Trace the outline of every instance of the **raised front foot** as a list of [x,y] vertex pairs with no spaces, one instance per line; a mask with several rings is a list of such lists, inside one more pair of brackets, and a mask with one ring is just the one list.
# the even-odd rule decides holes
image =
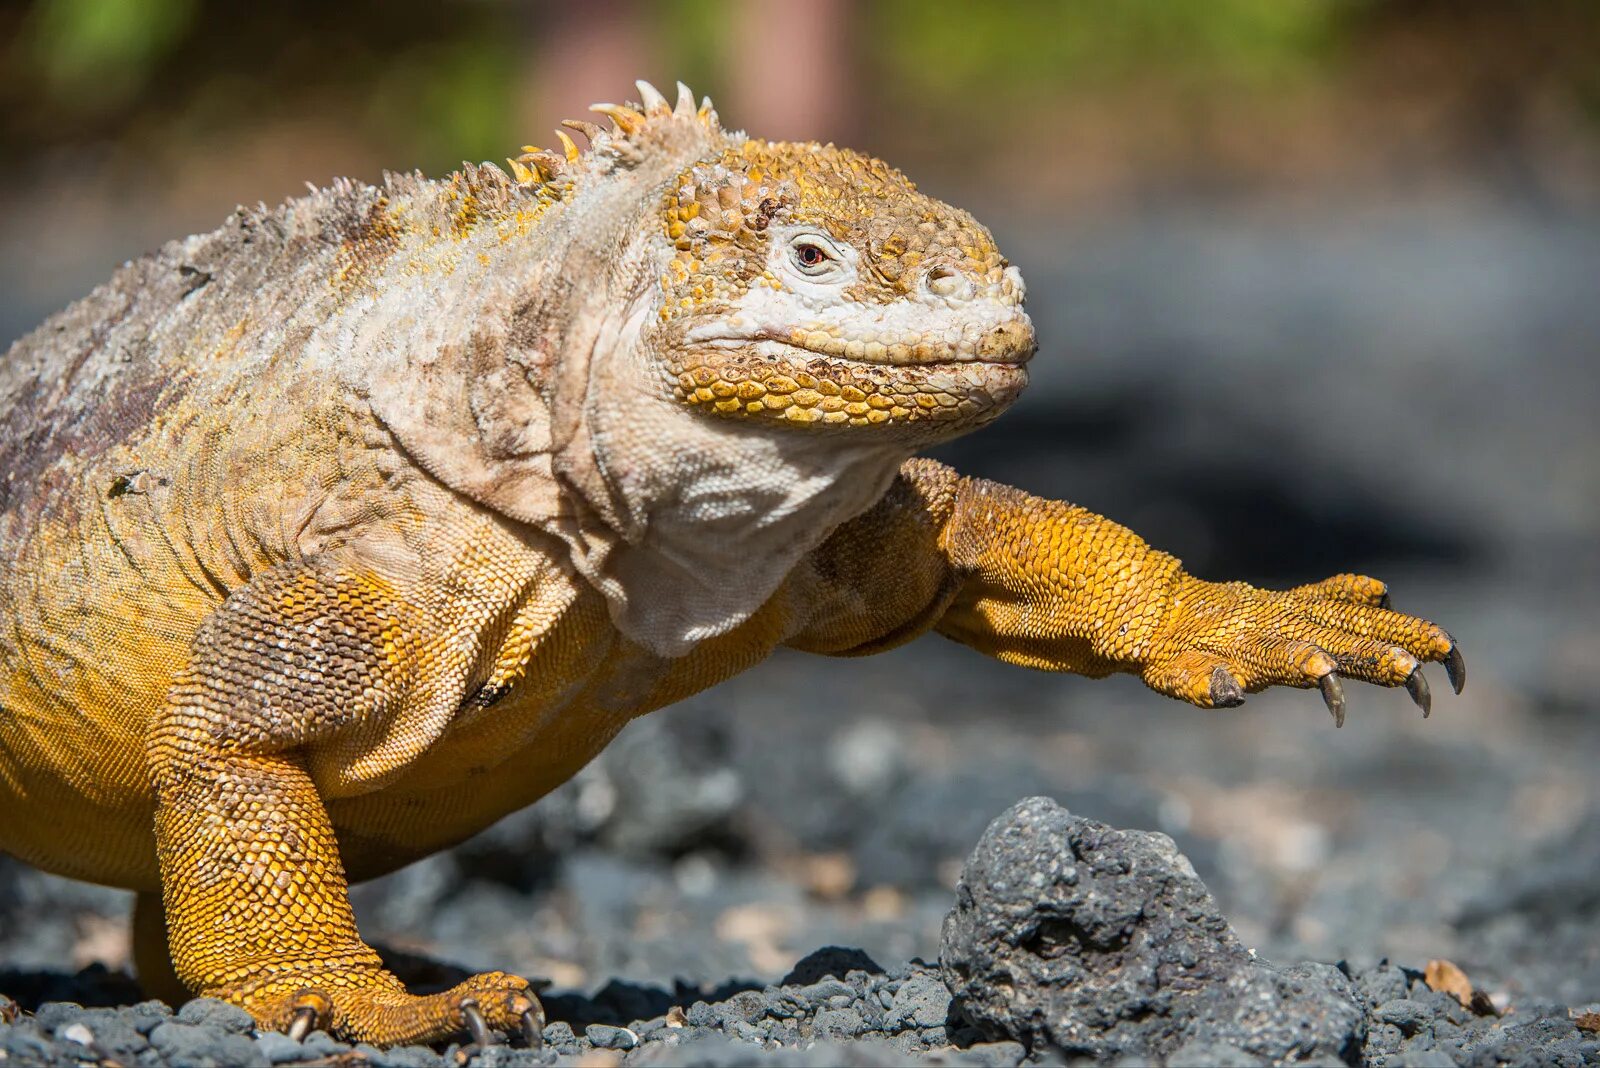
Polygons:
[[529,1048],[541,1048],[545,1018],[543,1008],[527,980],[501,972],[480,973],[444,992],[413,996],[386,970],[277,975],[265,983],[206,991],[206,995],[237,1003],[255,1015],[262,1027],[284,1031],[297,1040],[319,1028],[345,1040],[388,1046],[435,1042],[465,1032],[479,1047],[498,1043],[500,1034],[521,1032]]
[[1431,709],[1431,694],[1420,669],[1423,662],[1442,662],[1457,694],[1465,683],[1465,664],[1459,649],[1449,634],[1429,621],[1390,610],[1386,585],[1366,576],[1345,574],[1285,591],[1260,590],[1243,583],[1210,583],[1184,576],[1174,591],[1165,620],[1155,633],[1141,675],[1151,688],[1203,707],[1229,707],[1242,703],[1244,695],[1275,685],[1320,689],[1337,727],[1345,722],[1345,698],[1340,677],[1387,686],[1404,686],[1426,717]]

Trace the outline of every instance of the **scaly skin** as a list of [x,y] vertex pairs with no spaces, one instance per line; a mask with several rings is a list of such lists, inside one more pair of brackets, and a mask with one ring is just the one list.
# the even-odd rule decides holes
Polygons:
[[1460,655],[1439,627],[1386,609],[1383,584],[1351,575],[1281,593],[1199,581],[1126,529],[1075,507],[960,475],[913,452],[993,419],[1021,392],[1035,343],[1020,276],[971,216],[928,198],[884,163],[831,147],[766,143],[723,131],[707,104],[671,107],[644,84],[640,108],[600,107],[616,124],[557,154],[531,149],[502,172],[473,166],[442,182],[392,177],[379,190],[346,182],[274,211],[241,211],[227,226],[139,261],[12,348],[0,376],[0,847],[44,869],[138,890],[135,948],[144,981],[235,1001],[269,1027],[323,1027],[381,1045],[437,1039],[463,1027],[538,1027],[538,1004],[523,978],[491,972],[437,996],[410,996],[358,936],[346,881],[377,876],[460,841],[562,783],[635,718],[756,665],[780,644],[831,656],[873,653],[934,630],[1013,664],[1093,676],[1135,672],[1157,691],[1203,706],[1229,705],[1268,685],[1319,686],[1342,717],[1339,677],[1407,687],[1426,709],[1419,663],[1444,660],[1459,683]]

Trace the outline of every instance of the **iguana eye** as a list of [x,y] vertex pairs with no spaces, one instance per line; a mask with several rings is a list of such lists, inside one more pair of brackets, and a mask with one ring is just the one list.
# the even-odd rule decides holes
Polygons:
[[779,246],[780,253],[787,261],[776,264],[794,283],[831,289],[846,283],[852,276],[852,254],[847,246],[842,246],[827,235],[808,227],[784,235]]
[[792,254],[796,264],[803,272],[814,275],[824,272],[832,260],[832,256],[819,245],[811,242],[800,242],[793,246]]

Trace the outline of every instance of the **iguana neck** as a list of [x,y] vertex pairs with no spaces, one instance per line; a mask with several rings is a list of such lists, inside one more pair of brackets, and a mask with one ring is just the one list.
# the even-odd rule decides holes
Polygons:
[[595,353],[579,434],[556,458],[557,475],[583,507],[579,514],[557,520],[552,527],[569,545],[576,568],[607,597],[614,624],[631,640],[664,657],[685,655],[696,642],[727,632],[746,620],[769,598],[792,569],[839,524],[865,510],[883,494],[909,451],[900,441],[849,442],[837,437],[767,430],[710,419],[673,402],[653,384],[660,377],[636,344],[638,316],[630,320],[617,348]]

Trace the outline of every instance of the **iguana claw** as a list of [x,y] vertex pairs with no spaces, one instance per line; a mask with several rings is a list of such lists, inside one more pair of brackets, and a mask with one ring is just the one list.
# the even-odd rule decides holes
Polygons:
[[1460,694],[1464,687],[1466,680],[1466,670],[1464,660],[1458,646],[1452,642],[1452,646],[1444,662],[1448,677],[1455,693]]
[[1213,706],[1218,708],[1235,707],[1243,703],[1244,697],[1242,688],[1226,668],[1220,665],[1212,671],[1210,683],[1210,694]]
[[532,1050],[541,1050],[543,1046],[543,1031],[545,1024],[545,1015],[541,1004],[536,1001],[534,1006],[521,1014],[522,1028],[527,1047]]
[[314,989],[303,989],[295,996],[292,1003],[292,1015],[285,1032],[293,1041],[300,1042],[311,1032],[330,1023],[332,1012],[332,1003],[326,995]]
[[301,1042],[313,1030],[317,1017],[317,1011],[308,1005],[295,1010],[293,1017],[285,1032],[292,1041]]
[[[462,1002],[459,1009],[463,1025],[469,1033],[473,1045],[480,1049],[499,1044],[500,1036],[496,1030],[490,1026],[478,1002],[470,999]],[[539,1000],[529,992],[532,1004],[519,1014],[521,1032],[528,1048],[536,1051],[543,1049],[543,1031],[546,1021],[545,1013]]]
[[1335,727],[1343,727],[1345,716],[1345,701],[1341,683],[1335,673],[1330,672],[1322,676],[1318,681],[1324,700],[1335,721]]
[[463,1024],[467,1030],[475,1046],[482,1048],[497,1044],[497,1036],[489,1026],[476,1000],[463,1000],[459,1006]]
[[1422,709],[1424,719],[1428,718],[1431,712],[1431,694],[1419,665],[1407,679],[1404,685],[1416,705]]

